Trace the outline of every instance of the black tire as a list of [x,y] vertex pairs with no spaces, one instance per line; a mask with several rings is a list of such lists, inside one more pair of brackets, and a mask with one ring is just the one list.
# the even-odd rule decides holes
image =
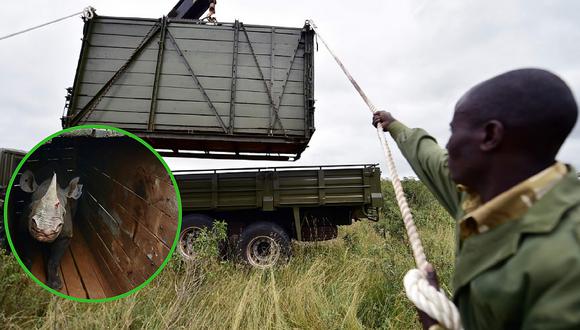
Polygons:
[[190,242],[196,237],[196,232],[203,228],[211,228],[213,225],[213,219],[206,215],[200,214],[190,214],[182,217],[182,223],[181,232],[179,238],[179,243],[177,249],[181,256],[186,260],[195,260],[195,252],[192,250]]
[[289,236],[283,228],[271,222],[257,222],[250,225],[241,232],[237,247],[237,252],[240,259],[251,266],[263,269],[269,268],[279,264],[288,262],[291,255],[291,240]]

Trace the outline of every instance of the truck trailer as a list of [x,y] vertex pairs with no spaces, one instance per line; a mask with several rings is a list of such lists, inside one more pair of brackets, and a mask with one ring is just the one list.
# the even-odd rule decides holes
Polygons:
[[178,251],[186,258],[195,258],[195,252],[192,248],[192,242],[201,228],[209,228],[215,220],[227,222],[228,241],[235,255],[254,267],[263,268],[271,266],[290,257],[292,239],[299,241],[320,241],[337,238],[338,225],[349,225],[360,219],[378,220],[379,210],[383,205],[380,178],[380,169],[377,164],[365,165],[305,166],[210,170],[173,171],[181,193],[183,220]]
[[20,162],[26,154],[26,152],[20,150],[12,149],[0,148],[0,209],[2,222],[0,228],[0,248],[8,250],[4,228],[4,203],[6,191],[13,173],[16,168]]

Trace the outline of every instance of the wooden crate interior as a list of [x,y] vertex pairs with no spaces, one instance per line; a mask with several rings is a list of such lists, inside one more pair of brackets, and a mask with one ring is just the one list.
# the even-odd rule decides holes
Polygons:
[[[61,270],[64,281],[63,293],[78,297],[91,298],[109,297],[124,293],[138,286],[150,277],[162,264],[169,252],[175,238],[178,222],[178,210],[175,193],[170,177],[161,163],[146,147],[133,139],[121,137],[96,138],[92,137],[54,138],[51,143],[39,148],[22,171],[28,168],[39,175],[40,180],[56,170],[60,185],[65,186],[73,177],[79,176],[84,191],[78,202],[76,215],[73,220],[74,232],[72,242],[61,263]],[[14,187],[14,198],[10,198],[11,212],[11,232],[16,232],[14,222],[21,217],[25,205],[29,202],[30,196],[22,192],[18,187]],[[32,267],[33,274],[41,280],[45,280],[44,261],[40,250]],[[20,239],[17,235],[13,235],[15,242]]]

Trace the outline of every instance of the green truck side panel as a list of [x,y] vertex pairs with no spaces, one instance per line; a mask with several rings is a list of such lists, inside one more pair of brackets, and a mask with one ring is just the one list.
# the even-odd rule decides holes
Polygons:
[[4,149],[0,148],[0,221],[0,248],[7,248],[5,241],[4,232],[4,214],[3,209],[4,205],[4,201],[6,190],[14,171],[20,162],[23,158],[25,156],[26,152],[18,150],[8,149]]
[[27,152],[17,150],[9,149],[0,149],[0,190],[2,193],[2,197],[5,192],[5,190],[8,185],[14,170],[15,170],[18,165],[23,158]]
[[179,171],[173,172],[180,188],[183,212],[215,210],[260,209],[264,211],[270,211],[281,208],[330,206],[357,206],[382,207],[383,201],[380,185],[380,169],[374,165],[355,166],[287,167],[223,172],[219,170],[205,171]]

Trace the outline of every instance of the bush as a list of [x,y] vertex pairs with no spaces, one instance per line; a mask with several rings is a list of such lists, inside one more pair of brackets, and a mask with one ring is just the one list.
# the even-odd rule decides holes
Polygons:
[[30,279],[12,255],[7,255],[5,250],[0,248],[0,324],[9,325],[17,322],[21,325],[35,323],[36,319],[44,316],[51,295]]
[[[349,329],[353,328],[408,329],[419,329],[415,309],[405,296],[402,283],[403,276],[414,264],[390,183],[385,181],[383,187],[385,202],[381,221],[377,223],[365,221],[339,228],[339,238],[328,242],[294,243],[293,257],[287,265],[270,270],[249,269],[217,258],[219,254],[218,244],[225,236],[225,224],[216,226],[199,237],[199,251],[202,263],[183,262],[179,254],[175,254],[166,269],[145,288],[131,296],[115,302],[100,304],[84,304],[51,297],[37,286],[31,284],[10,257],[3,258],[2,278],[0,286],[6,297],[2,303],[3,317],[12,327],[77,328],[187,328],[205,329],[226,328],[249,329],[283,329],[298,328]],[[454,235],[453,222],[419,181],[403,180],[423,240],[427,255],[438,271],[443,288],[448,288],[453,268]],[[20,273],[16,280],[7,275]],[[28,284],[18,284],[21,279]]]

